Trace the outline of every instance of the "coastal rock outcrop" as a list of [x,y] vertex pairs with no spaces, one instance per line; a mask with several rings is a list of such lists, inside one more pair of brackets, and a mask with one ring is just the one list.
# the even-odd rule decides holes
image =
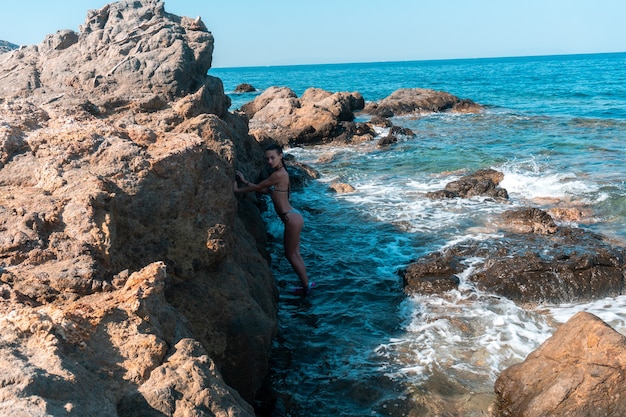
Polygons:
[[257,90],[255,87],[250,84],[246,83],[243,83],[236,86],[235,91],[237,93],[243,93],[252,92],[256,92]]
[[253,409],[232,389],[225,385],[215,365],[201,344],[195,340],[184,317],[165,300],[164,289],[167,277],[165,264],[156,262],[132,274],[117,277],[111,290],[98,292],[63,303],[39,303],[6,284],[0,284],[0,365],[3,370],[0,376],[0,415],[63,415],[70,414],[95,416],[134,415],[141,410],[159,411],[163,415],[194,414],[198,410],[205,410],[213,415],[254,416]]
[[406,291],[410,293],[429,293],[446,291],[459,285],[458,275],[468,268],[467,259],[482,259],[468,277],[479,289],[504,296],[520,304],[559,303],[586,301],[603,297],[620,295],[624,291],[625,249],[613,244],[601,236],[584,230],[570,227],[556,227],[548,214],[537,209],[519,209],[504,213],[502,219],[496,220],[494,224],[501,223],[503,218],[512,223],[518,223],[517,232],[505,230],[500,238],[477,241],[469,240],[448,247],[444,251],[430,254],[409,265],[403,273]]
[[495,390],[498,396],[498,416],[524,416],[528,417],[561,416],[581,417],[585,416],[619,416],[626,415],[626,398],[623,394],[626,381],[626,338],[597,317],[589,313],[580,312],[559,327],[557,331],[537,349],[528,355],[524,362],[505,369],[498,378],[495,385]]
[[411,138],[415,136],[414,132],[408,128],[397,126],[391,126],[386,136],[381,138],[377,143],[377,147],[385,147],[397,142],[400,137],[404,137]]
[[501,216],[494,221],[502,230],[506,230],[515,233],[554,234],[557,230],[557,226],[552,216],[545,211],[534,207],[524,207],[503,212]]
[[316,88],[309,88],[299,97],[290,89],[286,87],[270,87],[252,101],[243,105],[241,109],[249,118],[250,134],[254,136],[259,142],[263,142],[270,138],[283,145],[328,143],[333,141],[348,142],[359,139],[358,123],[354,122],[354,112],[363,108],[364,100],[360,94],[343,92],[333,93]]
[[220,79],[206,75],[212,63],[213,37],[200,18],[179,17],[165,12],[163,1],[145,1],[123,1],[109,4],[98,10],[90,11],[78,34],[66,29],[47,36],[41,44],[27,46],[3,55],[0,59],[0,72],[3,76],[0,86],[0,96],[6,98],[23,97],[36,104],[45,104],[63,107],[80,106],[96,115],[132,105],[150,111],[165,108],[168,101],[185,96],[196,104],[192,113],[182,115],[188,117],[203,113],[226,114],[231,102],[224,92]]
[[482,111],[482,106],[468,99],[461,99],[449,93],[441,91],[437,91],[429,89],[417,88],[410,89],[406,88],[397,90],[379,102],[368,102],[363,111],[366,113],[384,118],[406,115],[416,115],[438,112],[475,113]]
[[235,167],[253,178],[263,173],[263,151],[249,134],[246,117],[227,112],[229,101],[218,79],[205,75],[211,63],[212,37],[200,19],[181,18],[165,12],[161,0],[124,0],[90,12],[80,32],[60,31],[41,42],[0,56],[0,314],[0,353],[6,372],[0,384],[0,403],[4,409],[30,415],[75,413],[79,415],[183,415],[254,416],[251,405],[269,367],[269,354],[276,329],[277,289],[264,254],[267,243],[258,206],[246,198],[236,199],[232,190]]
[[498,186],[505,176],[502,173],[492,169],[482,169],[451,182],[446,185],[444,190],[441,190],[427,193],[426,196],[433,199],[456,198],[469,198],[477,196],[482,196],[491,197],[499,199],[508,199],[508,191]]

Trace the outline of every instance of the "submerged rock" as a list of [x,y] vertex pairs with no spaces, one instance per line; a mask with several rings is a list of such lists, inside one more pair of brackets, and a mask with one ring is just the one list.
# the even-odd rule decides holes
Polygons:
[[412,130],[408,128],[397,126],[391,126],[387,135],[387,136],[381,138],[377,143],[378,148],[388,146],[397,142],[401,136],[408,137],[410,138],[415,136]]
[[524,416],[528,417],[561,416],[581,417],[592,416],[626,416],[626,398],[623,394],[626,380],[626,338],[614,330],[600,319],[592,314],[582,312],[577,314],[560,327],[556,332],[537,349],[528,355],[524,362],[505,369],[498,378],[495,384],[495,390],[498,396],[498,416]]

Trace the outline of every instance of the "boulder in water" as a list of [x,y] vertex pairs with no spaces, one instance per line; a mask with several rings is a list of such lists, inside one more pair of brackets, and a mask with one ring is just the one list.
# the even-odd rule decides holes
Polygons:
[[461,99],[451,94],[446,92],[420,88],[415,88],[411,89],[400,89],[395,91],[389,96],[378,102],[370,102],[365,107],[363,112],[385,118],[396,116],[421,114],[441,112],[479,113],[483,107],[468,99]]
[[243,83],[236,86],[235,91],[237,93],[244,93],[255,92],[257,91],[255,87],[250,84],[247,83]]
[[[447,248],[443,251],[427,255],[407,267],[405,274],[406,292],[444,291],[454,284],[455,277],[466,269],[470,259],[482,259],[467,278],[482,290],[504,296],[520,304],[559,303],[587,301],[622,294],[624,286],[625,250],[595,233],[571,227],[556,227],[548,214],[531,208],[507,212],[493,224],[508,223],[502,219],[521,218],[517,225],[508,225],[500,238],[477,241],[467,240]],[[444,282],[444,286],[423,285],[421,281],[432,282]]]
[[583,417],[592,416],[626,416],[626,398],[623,394],[626,381],[626,338],[597,317],[589,313],[580,312],[559,327],[557,331],[537,349],[528,355],[524,362],[505,369],[497,379],[495,385],[495,390],[498,396],[498,410],[497,415],[534,417],[553,416]]
[[355,117],[354,112],[363,108],[364,100],[360,94],[343,92],[333,93],[315,88],[308,88],[300,98],[289,88],[270,87],[252,101],[244,105],[241,109],[249,118],[250,132],[260,142],[264,142],[269,138],[283,145],[328,143],[333,141],[348,142],[357,134],[357,124],[353,122]]
[[482,196],[491,197],[499,199],[508,199],[508,193],[506,189],[499,187],[499,184],[505,176],[501,172],[491,169],[481,169],[471,174],[464,176],[458,180],[453,181],[447,184],[444,190],[441,190],[427,193],[426,196],[433,199],[454,198],[468,198],[478,196]]

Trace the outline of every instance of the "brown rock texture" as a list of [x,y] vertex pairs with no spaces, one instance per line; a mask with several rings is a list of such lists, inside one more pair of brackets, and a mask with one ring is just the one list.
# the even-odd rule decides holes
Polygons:
[[589,313],[582,312],[577,314],[560,327],[550,338],[528,356],[524,362],[504,370],[496,381],[495,388],[499,401],[498,416],[519,416],[532,417],[555,416],[581,417],[594,416],[626,416],[626,398],[623,394],[626,381],[626,338],[614,330],[600,319]]
[[230,101],[223,91],[220,80],[206,75],[211,65],[214,42],[213,37],[201,20],[175,16],[164,11],[163,1],[153,0],[134,1],[126,0],[107,5],[101,9],[90,11],[79,33],[64,29],[48,36],[41,44],[21,48],[3,55],[0,64],[1,80],[0,97],[28,97],[31,103],[56,103],[65,106],[81,106],[93,113],[106,112],[116,108],[132,105],[151,110],[164,108],[167,102],[189,94],[199,105],[187,110],[193,115],[204,112],[222,115],[229,109]]
[[585,230],[568,227],[557,227],[551,217],[544,211],[534,208],[522,208],[504,212],[493,224],[501,225],[503,233],[499,238],[476,241],[468,240],[449,247],[444,251],[426,255],[408,266],[403,273],[406,292],[427,294],[444,292],[457,287],[459,282],[457,276],[467,268],[465,261],[472,258],[483,258],[468,278],[481,290],[504,296],[521,305],[534,305],[538,303],[560,303],[585,301],[623,294],[626,265],[626,250],[601,236]]
[[461,99],[449,93],[441,91],[419,88],[404,88],[395,91],[389,96],[378,102],[371,102],[366,105],[364,109],[366,113],[384,118],[406,115],[416,115],[440,112],[475,113],[482,111],[482,106],[467,99]]
[[501,172],[491,169],[482,169],[470,174],[464,176],[458,180],[453,181],[447,184],[444,190],[436,191],[427,193],[427,197],[434,199],[455,198],[469,198],[477,196],[482,196],[500,199],[508,199],[508,191],[498,186],[505,176]]
[[241,109],[250,119],[250,132],[259,142],[263,142],[270,138],[283,145],[304,144],[316,144],[337,141],[346,143],[359,138],[359,127],[354,121],[354,112],[363,108],[364,100],[360,94],[343,92],[333,93],[316,88],[309,88],[299,97],[290,89],[286,87],[270,87],[252,101],[244,105]]
[[352,185],[345,183],[337,182],[333,182],[329,185],[329,189],[337,193],[341,194],[346,193],[350,193],[355,191],[355,189]]
[[557,226],[550,214],[538,208],[530,208],[527,207],[518,209],[505,211],[497,222],[498,226],[502,229],[517,233],[554,234],[557,230]]
[[5,283],[0,286],[0,319],[2,326],[0,337],[0,411],[1,415],[84,415],[95,416],[134,415],[141,410],[173,415],[201,412],[193,415],[254,416],[250,405],[224,383],[214,363],[200,343],[193,338],[185,319],[164,299],[164,288],[166,279],[165,264],[157,262],[149,265],[140,271],[116,280],[114,289],[85,296],[70,302],[37,304]]
[[247,83],[244,83],[237,85],[234,92],[241,93],[255,92],[257,91],[255,87],[252,85]]
[[232,416],[255,415],[250,405],[269,367],[269,354],[276,329],[277,291],[264,254],[266,244],[261,217],[254,201],[236,199],[232,191],[235,167],[256,178],[263,172],[263,150],[249,134],[246,118],[227,112],[230,103],[218,79],[207,76],[214,40],[200,19],[183,18],[166,13],[160,0],[124,0],[90,12],[80,33],[61,31],[34,45],[0,55],[0,323],[0,360],[5,371],[0,384],[0,406],[21,415],[159,415]]
[[599,235],[579,229],[563,227],[551,234],[507,234],[496,242],[489,243],[490,253],[481,268],[469,278],[480,288],[502,295],[520,304],[581,302],[600,298],[622,295],[624,290],[625,252],[624,248],[616,246]]

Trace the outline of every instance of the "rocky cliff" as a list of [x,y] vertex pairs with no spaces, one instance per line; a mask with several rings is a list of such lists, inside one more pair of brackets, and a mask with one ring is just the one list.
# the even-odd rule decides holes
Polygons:
[[18,415],[60,415],[66,413],[95,416],[168,415],[254,415],[251,403],[268,368],[268,357],[276,326],[277,292],[264,254],[265,236],[257,207],[249,202],[235,200],[232,190],[235,166],[253,176],[262,173],[262,150],[249,134],[245,118],[228,112],[230,102],[219,79],[209,76],[214,39],[201,20],[167,14],[160,0],[124,0],[90,12],[79,33],[61,30],[40,43],[0,55],[0,367],[0,413]]

